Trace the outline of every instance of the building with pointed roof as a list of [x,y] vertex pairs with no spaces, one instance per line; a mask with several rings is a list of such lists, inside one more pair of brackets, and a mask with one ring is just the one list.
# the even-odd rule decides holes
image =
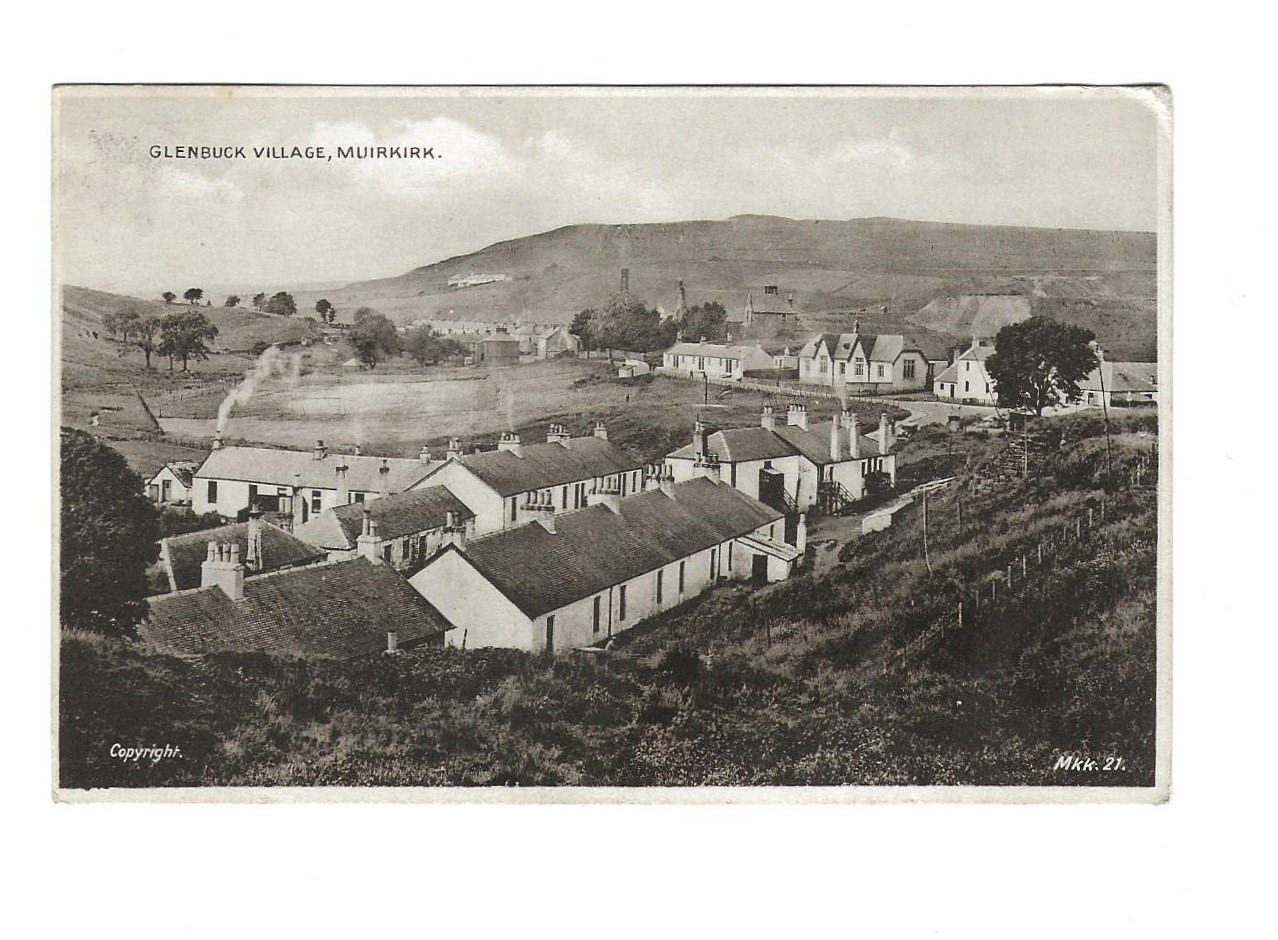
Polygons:
[[139,637],[158,651],[178,655],[197,655],[222,651],[255,652],[289,656],[346,659],[356,656],[424,644],[440,645],[451,624],[394,570],[364,558],[249,575],[236,546],[208,542],[201,586],[148,600],[149,612],[139,628]]
[[169,593],[200,587],[202,563],[206,560],[207,543],[233,544],[238,548],[249,573],[256,574],[311,564],[323,560],[325,552],[254,514],[248,521],[164,538],[160,540],[160,555],[156,564],[157,574],[156,585]]
[[864,496],[878,482],[894,486],[896,475],[893,428],[883,414],[875,437],[861,434],[854,412],[842,412],[823,422],[809,423],[806,405],[795,403],[788,406],[784,424],[779,423],[770,405],[764,407],[759,427],[712,430],[699,420],[694,427],[692,443],[667,454],[664,465],[677,482],[695,477],[707,458],[711,459],[723,480],[747,495],[785,512],[796,513],[818,507],[827,512],[839,512]]
[[158,504],[181,505],[190,504],[194,473],[199,463],[192,461],[172,461],[167,463],[149,479],[144,482],[144,490],[149,499]]
[[858,387],[872,393],[926,389],[929,384],[930,363],[923,347],[915,340],[901,334],[870,334],[861,332],[858,321],[851,333],[823,333],[812,337],[798,353],[800,383],[840,387],[848,386],[854,394]]
[[602,643],[652,616],[699,595],[722,579],[780,580],[788,575],[803,557],[803,528],[795,546],[783,542],[783,514],[722,483],[705,476],[678,483],[666,478],[644,493],[611,499],[586,508],[444,547],[409,582],[453,624],[447,643],[472,647],[505,647],[553,653]]
[[747,371],[775,369],[775,359],[758,344],[730,344],[699,342],[679,342],[663,353],[662,367],[667,370],[695,377],[703,375],[715,378],[742,379]]
[[998,399],[995,380],[989,375],[985,362],[995,351],[993,338],[974,338],[971,345],[952,364],[937,375],[933,384],[933,390],[939,400],[988,405],[997,405]]
[[547,511],[554,513],[580,509],[589,504],[589,494],[596,491],[629,495],[641,490],[643,465],[608,440],[606,427],[598,421],[591,436],[572,438],[563,425],[552,425],[545,444],[524,444],[515,432],[503,433],[495,450],[463,454],[459,440],[450,441],[447,460],[416,486],[445,486],[475,515],[475,531],[480,535],[499,529],[525,524]]
[[1117,362],[1106,359],[1102,348],[1093,342],[1093,348],[1099,358],[1099,366],[1079,382],[1083,405],[1100,407],[1136,407],[1153,406],[1158,403],[1158,368],[1156,362]]

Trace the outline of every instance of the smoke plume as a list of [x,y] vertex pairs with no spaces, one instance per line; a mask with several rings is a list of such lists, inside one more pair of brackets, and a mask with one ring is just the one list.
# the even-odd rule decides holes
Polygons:
[[284,356],[277,345],[270,345],[246,373],[243,381],[228,393],[219,406],[216,430],[223,433],[235,407],[247,404],[263,382],[274,376],[282,378],[290,385],[295,385],[300,379],[302,353],[294,353]]

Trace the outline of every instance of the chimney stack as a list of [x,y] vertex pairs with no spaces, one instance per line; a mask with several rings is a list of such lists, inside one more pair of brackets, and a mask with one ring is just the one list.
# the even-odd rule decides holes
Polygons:
[[805,431],[808,431],[808,417],[806,405],[801,403],[793,403],[788,406],[787,415],[787,426],[796,426]]
[[768,405],[764,405],[762,409],[761,418],[761,426],[768,430],[775,430],[775,416],[772,406]]
[[559,443],[566,446],[569,439],[566,427],[560,424],[550,424],[546,439],[547,443]]
[[512,453],[517,457],[523,458],[520,436],[512,432],[503,432],[498,442],[497,449],[500,451]]
[[387,647],[385,651],[386,654],[391,655],[398,653],[397,631],[391,630],[387,632]]
[[881,413],[880,420],[879,451],[879,455],[888,455],[890,447],[890,432],[888,420],[886,413]]
[[379,495],[383,498],[391,495],[390,486],[390,469],[386,458],[382,458],[378,469],[379,477]]
[[619,489],[608,488],[604,485],[600,484],[591,489],[587,494],[587,506],[604,505],[614,513],[620,513],[621,494]]
[[608,440],[608,432],[605,424],[601,421],[596,421],[593,430],[593,436],[603,440]]
[[667,468],[660,477],[659,484],[660,489],[669,499],[674,499],[674,481],[673,472]]
[[262,570],[263,562],[261,523],[262,512],[255,501],[250,508],[247,526],[247,556],[244,562],[248,568],[256,572]]
[[382,564],[382,558],[379,551],[380,545],[380,538],[378,534],[378,523],[372,518],[370,509],[365,504],[363,519],[363,529],[361,534],[357,539],[357,554],[375,564]]
[[692,442],[694,456],[698,456],[704,454],[707,449],[707,440],[708,436],[707,427],[699,417],[694,423],[693,438],[693,444]]
[[460,514],[452,509],[446,513],[446,523],[441,541],[441,549],[444,545],[451,544],[456,545],[458,549],[465,549],[466,525]]
[[796,527],[796,531],[795,548],[801,553],[805,553],[807,544],[807,534],[806,513],[800,513]]
[[349,502],[349,492],[347,478],[348,466],[343,462],[335,467],[336,485],[337,496],[336,497],[336,505],[343,506]]
[[233,602],[244,599],[244,586],[245,570],[240,561],[238,543],[222,545],[209,541],[207,556],[201,567],[201,589],[217,585]]
[[419,453],[419,462],[422,464],[429,464],[431,461],[431,454],[429,448],[425,445],[423,445]]
[[451,460],[456,459],[461,457],[463,453],[461,442],[458,438],[453,437],[449,439],[446,452],[446,459]]
[[317,440],[313,452],[314,459],[321,460],[327,456],[327,449],[322,440]]
[[860,435],[857,414],[853,411],[851,412],[845,411],[843,424],[848,428],[849,434],[849,454],[852,459],[858,459],[860,456],[859,449],[859,439]]
[[353,456],[361,456],[361,446],[357,443],[353,448]]
[[212,445],[213,450],[219,449],[223,446],[222,435],[222,430],[217,428]]
[[721,482],[721,471],[719,458],[715,454],[706,453],[698,456],[694,462],[694,476],[703,476],[717,484]]
[[841,447],[840,443],[841,421],[841,414],[836,412],[832,417],[830,436],[830,456],[831,460],[836,462],[841,459]]

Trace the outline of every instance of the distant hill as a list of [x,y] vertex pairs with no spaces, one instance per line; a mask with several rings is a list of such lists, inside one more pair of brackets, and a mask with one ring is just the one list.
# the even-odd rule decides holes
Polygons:
[[[727,220],[631,225],[576,225],[491,245],[479,251],[418,268],[399,276],[350,284],[334,291],[295,291],[300,310],[310,310],[321,296],[335,303],[343,320],[365,304],[403,324],[419,317],[552,322],[567,322],[581,309],[602,304],[618,289],[621,269],[628,267],[631,290],[650,304],[673,309],[679,278],[685,282],[689,304],[718,300],[737,318],[748,291],[773,283],[794,296],[796,308],[813,315],[889,310],[892,321],[918,313],[939,297],[1022,292],[1036,313],[1051,300],[1064,315],[1072,315],[1072,301],[1087,301],[1079,310],[1140,310],[1147,322],[1142,341],[1153,346],[1156,240],[1151,233],[1023,228],[918,222],[883,218],[842,221],[796,220],[767,216],[738,216]],[[505,281],[458,289],[448,286],[449,277],[474,273],[506,275]],[[963,316],[952,323],[927,315],[915,326],[964,335]],[[1130,341],[1131,324],[1122,323],[1121,340]]]
[[[62,358],[64,386],[89,384],[126,378],[142,371],[141,353],[109,338],[103,322],[107,314],[131,308],[143,316],[160,316],[189,308],[184,304],[167,304],[73,286],[65,286],[62,291]],[[207,315],[220,332],[211,347],[222,353],[246,352],[259,342],[292,342],[319,335],[318,325],[299,316],[291,318],[261,314],[250,309],[211,306],[194,308]],[[227,366],[236,370],[244,368],[238,361]],[[152,361],[157,367],[165,361],[156,356]]]

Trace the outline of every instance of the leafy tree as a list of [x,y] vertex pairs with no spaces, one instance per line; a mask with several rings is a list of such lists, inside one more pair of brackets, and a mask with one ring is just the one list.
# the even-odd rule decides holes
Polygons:
[[203,290],[199,288],[193,287],[188,289],[184,293],[184,299],[193,305],[203,298]]
[[265,304],[265,312],[278,315],[293,316],[297,311],[296,302],[290,293],[283,291],[273,294]]
[[421,365],[432,365],[463,353],[465,348],[456,340],[436,334],[430,326],[423,324],[408,331],[403,340],[404,350]]
[[161,296],[164,300],[166,304],[172,304],[176,298],[176,294],[171,291],[164,291]]
[[133,327],[141,317],[135,309],[127,308],[107,313],[103,318],[103,325],[112,338],[128,341]]
[[182,361],[182,371],[188,371],[189,359],[207,360],[211,351],[206,343],[218,335],[218,328],[210,322],[205,314],[198,312],[185,312],[167,315],[161,323],[161,341],[157,351],[169,358],[170,372],[176,359]]
[[252,297],[252,305],[254,309],[260,311],[262,310],[266,300],[266,294],[263,292],[259,292]]
[[160,337],[162,326],[162,320],[157,317],[138,317],[129,325],[126,340],[141,349],[145,358],[145,368],[151,369],[151,359],[153,352],[157,351],[157,341]]
[[238,295],[232,294],[227,297],[224,305],[229,308],[237,307],[241,303],[241,299]]
[[119,636],[133,636],[147,609],[147,568],[158,556],[159,523],[157,510],[143,494],[141,478],[129,468],[122,455],[80,430],[64,428],[61,433],[60,617],[62,625]]
[[591,318],[592,338],[597,348],[633,350],[645,352],[668,347],[673,341],[677,325],[672,321],[662,322],[660,314],[627,292],[622,292],[615,295],[604,310]]
[[581,342],[583,351],[590,351],[596,348],[594,332],[594,319],[597,313],[592,309],[588,308],[581,311],[575,316],[568,329],[569,333],[578,337]]
[[685,339],[695,343],[702,337],[711,342],[723,341],[727,335],[727,310],[717,302],[711,301],[704,304],[694,306],[688,309],[679,325]]
[[1065,403],[1079,400],[1081,393],[1078,383],[1097,367],[1099,360],[1089,344],[1095,337],[1091,331],[1041,316],[1034,317],[1003,327],[995,337],[995,352],[985,361],[986,369],[995,383],[1000,407],[1027,408],[1041,416],[1044,407],[1057,402]]
[[361,306],[354,312],[352,322],[357,323],[366,317],[375,313],[375,312],[372,308],[365,306]]
[[315,309],[319,316],[320,322],[331,323],[335,321],[337,310],[327,299],[321,299],[315,304]]
[[349,337],[355,349],[357,358],[371,369],[375,369],[377,363],[385,359],[399,354],[402,350],[401,339],[393,323],[382,315],[370,312],[358,320],[350,331]]

